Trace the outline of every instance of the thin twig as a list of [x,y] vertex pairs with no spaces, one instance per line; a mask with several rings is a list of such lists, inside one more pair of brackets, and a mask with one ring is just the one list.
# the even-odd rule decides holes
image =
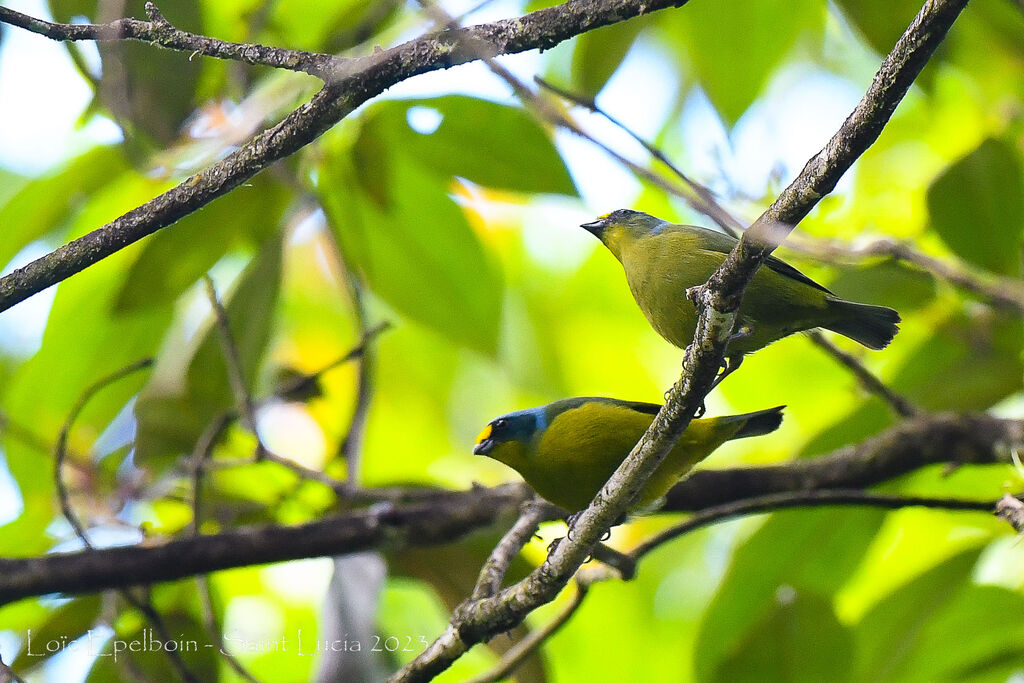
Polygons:
[[198,575],[195,579],[203,613],[205,627],[209,634],[219,643],[218,652],[239,677],[250,683],[260,683],[244,665],[232,654],[228,651],[227,644],[224,639],[222,629],[217,619],[210,581],[206,575]]
[[871,393],[883,399],[893,410],[898,415],[905,418],[912,418],[921,413],[921,409],[916,406],[906,398],[890,388],[864,366],[857,358],[837,347],[819,331],[814,330],[807,333],[811,340],[854,374],[865,389]]
[[470,598],[476,600],[491,597],[499,591],[506,573],[512,561],[533,536],[540,522],[558,518],[560,512],[544,500],[534,499],[524,504],[517,520],[494,548],[481,570]]
[[545,89],[580,106],[584,107],[601,116],[626,133],[642,146],[649,154],[667,167],[691,190],[693,194],[679,192],[674,185],[660,185],[684,200],[695,210],[709,217],[727,233],[734,237],[738,237],[746,227],[720,204],[712,191],[704,185],[692,179],[670,160],[662,150],[648,141],[609,113],[598,106],[594,98],[586,97],[555,86],[539,76],[534,76],[535,82]]
[[153,3],[147,2],[145,8],[150,21],[125,18],[102,24],[68,24],[51,22],[29,16],[8,8],[0,7],[0,21],[58,41],[113,41],[136,40],[175,50],[217,58],[302,72],[323,78],[335,68],[341,58],[331,55],[251,44],[229,42],[178,30],[165,19]]
[[374,339],[380,334],[390,328],[390,322],[384,321],[365,332],[357,345],[328,364],[309,374],[295,377],[281,383],[273,390],[268,398],[260,401],[260,405],[273,397],[286,396],[296,394],[304,394],[316,384],[325,373],[348,362],[360,358],[369,348]]
[[[229,468],[254,464],[262,460],[272,462],[287,468],[301,478],[318,482],[331,488],[339,496],[349,501],[366,500],[366,496],[359,495],[358,488],[349,481],[343,481],[329,475],[322,471],[306,467],[290,459],[279,456],[262,445],[254,456],[230,460],[214,460],[202,454],[207,447],[212,448],[213,444],[201,435],[192,459],[193,466],[197,465],[205,470]],[[292,378],[279,385],[264,399],[254,402],[254,408],[279,397],[305,393],[318,382],[323,374],[345,363],[362,357],[377,335],[389,328],[390,324],[385,321],[365,332],[355,347],[313,373]],[[217,416],[204,433],[217,435],[239,417],[238,410],[232,410]],[[198,474],[193,468],[193,496],[198,496]],[[196,454],[201,456],[197,461]]]
[[1024,313],[1024,281],[1018,278],[1003,277],[988,273],[981,275],[966,265],[951,258],[939,259],[917,250],[906,243],[887,238],[876,239],[862,245],[851,245],[835,240],[813,240],[803,236],[798,236],[786,241],[787,248],[802,254],[833,263],[842,260],[860,260],[870,257],[889,257],[919,266],[939,278],[976,295],[998,306]]
[[[64,516],[85,548],[95,552],[95,548],[89,539],[84,525],[74,511],[70,501],[70,495],[63,478],[63,465],[67,456],[67,445],[74,422],[92,397],[102,389],[123,378],[152,365],[153,358],[143,358],[98,380],[86,388],[73,406],[60,431],[55,451],[54,477],[58,500]],[[160,638],[165,642],[172,638],[162,618],[153,606],[147,595],[136,596],[130,588],[124,587],[118,591],[126,601],[143,615]],[[186,665],[179,652],[165,649],[166,655],[179,677],[187,683],[199,682]]]
[[549,638],[557,632],[576,612],[581,605],[589,590],[589,582],[579,579],[576,582],[576,589],[571,599],[555,617],[541,627],[532,630],[523,638],[505,652],[498,663],[490,670],[478,676],[467,680],[466,683],[493,683],[506,679]]
[[737,517],[792,508],[831,506],[860,506],[893,509],[908,507],[924,507],[938,509],[992,513],[996,505],[995,501],[974,501],[961,499],[905,496],[877,494],[859,490],[835,490],[796,491],[773,494],[737,501],[701,510],[682,523],[662,531],[631,550],[630,555],[639,560],[661,545],[682,535],[706,526]]
[[204,474],[207,470],[212,453],[218,441],[231,422],[231,414],[223,413],[206,427],[198,439],[190,460],[190,465],[192,482],[191,493],[192,521],[191,519],[188,530],[191,535],[199,533],[202,514],[202,495]]
[[83,524],[72,509],[69,492],[63,478],[63,466],[67,458],[69,435],[75,421],[92,397],[102,389],[134,373],[151,366],[153,362],[153,358],[143,358],[99,379],[85,389],[75,403],[60,430],[55,450],[54,467],[53,473],[59,505],[64,516],[76,534],[86,547],[92,548]]
[[[203,277],[207,296],[215,317],[215,321],[227,371],[228,378],[243,426],[259,440],[253,400],[246,383],[237,345],[233,337],[227,312],[218,296],[213,280],[207,273]],[[258,453],[263,449],[258,446]]]

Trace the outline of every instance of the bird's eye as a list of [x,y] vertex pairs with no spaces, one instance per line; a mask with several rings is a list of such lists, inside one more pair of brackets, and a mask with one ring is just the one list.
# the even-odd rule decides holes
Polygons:
[[494,429],[497,430],[503,429],[507,421],[504,419],[497,419],[492,424]]

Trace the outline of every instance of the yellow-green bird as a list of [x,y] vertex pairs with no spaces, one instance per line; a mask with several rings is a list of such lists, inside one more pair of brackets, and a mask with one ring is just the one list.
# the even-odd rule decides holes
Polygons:
[[[619,209],[581,226],[599,238],[622,264],[631,292],[647,319],[659,334],[677,347],[685,349],[692,341],[696,326],[696,308],[685,294],[689,288],[705,283],[739,241],[726,234],[696,226],[673,224],[642,212]],[[820,327],[842,334],[871,349],[881,349],[888,345],[898,330],[899,314],[891,308],[843,300],[780,259],[769,256],[747,287],[738,314],[738,333],[728,345],[726,375],[738,366],[742,357],[792,333]]]
[[[648,429],[661,405],[598,397],[575,397],[504,415],[490,422],[479,435],[473,453],[493,458],[516,470],[539,495],[570,512],[576,512],[586,507]],[[672,486],[696,464],[728,440],[767,434],[780,427],[784,405],[747,414],[692,420],[676,445],[646,483],[633,510],[644,511],[655,507]]]

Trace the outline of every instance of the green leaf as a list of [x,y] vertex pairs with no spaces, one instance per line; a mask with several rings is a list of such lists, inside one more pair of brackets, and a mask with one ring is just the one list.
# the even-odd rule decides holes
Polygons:
[[[211,313],[203,330],[187,348],[174,344],[165,345],[150,382],[141,393],[135,407],[138,428],[136,440],[137,457],[143,462],[172,458],[191,451],[202,432],[220,413],[235,405],[220,336]],[[255,386],[259,364],[269,339],[276,299],[280,287],[282,244],[277,239],[268,241],[239,278],[233,292],[227,298],[222,294],[233,340],[237,350],[243,376],[251,393]]]
[[919,10],[921,5],[917,0],[838,0],[839,5],[848,19],[858,28],[872,48],[880,55],[888,54]]
[[[401,154],[442,175],[458,176],[484,186],[527,193],[558,193],[576,196],[577,192],[566,167],[548,135],[530,114],[522,109],[470,97],[455,95],[426,99],[384,101],[372,108],[364,115],[361,136],[374,136],[380,141],[370,145],[382,155]],[[440,122],[433,132],[418,132],[409,125],[409,117],[440,117]],[[388,165],[388,158],[366,158],[367,165]]]
[[[1024,342],[1024,323],[1012,316],[996,313],[989,309],[980,309],[973,315],[958,312],[937,326],[933,334],[910,355],[888,382],[892,388],[923,408],[934,411],[949,410],[983,410],[1024,388],[1024,360],[1021,353]],[[845,418],[825,428],[805,445],[800,455],[817,455],[851,443],[855,443],[884,429],[894,422],[891,410],[879,400],[873,399],[866,402]]]
[[85,680],[89,683],[105,683],[128,680],[136,676],[148,681],[164,681],[177,679],[167,654],[166,649],[174,648],[196,680],[213,683],[219,680],[221,658],[216,643],[211,643],[210,633],[195,617],[179,612],[168,614],[164,611],[161,615],[168,634],[168,640],[163,640],[146,621],[139,628],[117,632],[95,660]]
[[30,182],[0,207],[0,223],[3,227],[4,238],[0,242],[0,266],[7,264],[20,249],[35,240],[66,227],[74,212],[84,204],[98,188],[109,183],[129,168],[119,146],[105,146],[95,148],[70,161],[57,171]]
[[936,285],[934,277],[926,271],[896,260],[884,260],[869,265],[840,267],[838,277],[828,283],[828,287],[842,298],[863,302],[883,304],[904,312],[920,307],[936,298]]
[[781,12],[779,3],[772,0],[740,0],[736,2],[693,2],[682,11],[666,13],[662,19],[663,38],[672,49],[684,51],[702,88],[728,125],[733,125],[759,95],[773,71],[788,54],[803,34],[809,32],[820,33],[824,27],[825,5],[817,0],[796,0],[785,4],[785,10]]
[[927,198],[932,227],[952,250],[968,261],[994,272],[1011,275],[1021,274],[1022,239],[1024,235],[1024,174],[1018,152],[1005,142],[989,138],[972,152],[949,167],[929,188]]
[[724,682],[743,682],[779,681],[816,683],[820,681],[840,682],[850,680],[853,657],[853,639],[851,633],[837,619],[830,601],[807,591],[783,591],[779,596],[774,609],[762,622],[748,632],[737,653],[723,661],[710,680]]
[[[158,49],[147,43],[135,41],[102,41],[97,44],[102,62],[102,77],[99,90],[100,100],[122,126],[131,142],[137,132],[145,139],[162,145],[178,138],[180,128],[193,111],[195,94],[203,59],[190,59],[188,52]],[[159,8],[168,21],[178,29],[204,35],[201,15],[197,3],[192,0],[161,0]],[[116,17],[102,17],[107,20],[125,17],[146,18],[143,0],[131,0],[118,5]]]
[[48,4],[52,15],[55,21],[65,23],[70,22],[75,16],[84,17],[92,19],[96,19],[96,12],[97,0],[49,0]]
[[[52,518],[55,502],[51,463],[53,439],[79,396],[91,383],[144,357],[154,355],[173,313],[171,307],[166,305],[121,315],[113,313],[114,301],[128,263],[139,249],[132,245],[58,285],[39,351],[25,363],[0,388],[0,403],[11,421],[28,427],[48,445],[43,453],[1,431],[7,464],[20,490],[25,509],[17,520],[0,528],[0,554],[23,555],[46,550],[53,540],[44,533]],[[77,216],[72,234],[79,234],[151,198],[162,186],[126,172],[93,194]],[[96,394],[76,421],[75,434],[87,439],[100,433],[140,388],[146,373],[138,373],[113,384]]]
[[649,22],[646,16],[585,32],[577,38],[572,60],[572,73],[574,90],[586,96],[595,97],[623,62],[639,34]]
[[60,649],[49,650],[46,645],[51,642],[61,643],[64,647],[88,632],[99,618],[102,605],[100,595],[72,599],[52,611],[48,619],[38,628],[31,631],[31,645],[26,641],[26,648],[22,650],[11,664],[16,671],[29,670],[47,661],[53,655],[59,653]]
[[706,679],[721,666],[739,655],[752,636],[778,607],[778,594],[794,591],[799,595],[806,591],[819,596],[830,596],[841,587],[858,564],[884,518],[884,512],[875,510],[819,509],[777,512],[734,553],[731,566],[713,600],[705,612],[697,639],[695,663],[698,679]]
[[981,664],[1004,652],[1021,651],[1024,640],[1024,624],[1006,615],[1020,614],[1024,607],[1024,597],[1003,589],[970,584],[970,579],[979,551],[974,549],[960,554],[924,573],[902,586],[868,612],[856,627],[858,650],[859,680],[888,681],[919,681],[952,680],[957,672],[975,664]]
[[347,167],[347,160],[336,157],[323,167],[319,186],[328,221],[338,237],[346,257],[361,270],[373,291],[402,313],[428,326],[456,342],[489,354],[496,352],[502,304],[503,288],[501,273],[489,258],[462,211],[447,195],[444,187],[435,177],[401,157],[394,159],[388,187],[393,189],[389,204],[382,206],[358,192],[346,192],[345,188],[356,187],[354,172]]
[[117,311],[128,311],[173,301],[216,263],[235,244],[244,238],[257,247],[276,231],[290,195],[281,185],[271,180],[267,174],[260,174],[240,188],[148,238],[138,258],[132,265],[117,300]]

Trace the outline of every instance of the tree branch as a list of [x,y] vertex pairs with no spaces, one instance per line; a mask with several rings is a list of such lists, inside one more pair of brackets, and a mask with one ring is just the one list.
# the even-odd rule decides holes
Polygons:
[[25,597],[58,592],[77,593],[177,579],[226,568],[304,558],[342,554],[397,545],[408,547],[449,543],[475,529],[488,526],[503,516],[514,514],[521,502],[532,493],[525,486],[507,485],[499,488],[437,493],[427,501],[404,505],[384,503],[342,516],[291,527],[272,526],[243,529],[212,535],[184,537],[153,546],[124,546],[67,553],[56,553],[34,558],[0,560],[0,605]]
[[892,258],[919,266],[937,277],[978,296],[997,306],[1024,313],[1024,283],[1021,279],[987,274],[979,274],[965,264],[949,259],[939,259],[917,250],[906,243],[887,238],[877,239],[862,245],[851,245],[835,240],[811,240],[802,236],[787,243],[787,248],[812,257],[832,262],[876,256]]
[[0,21],[58,41],[78,41],[91,40],[101,42],[137,40],[164,48],[255,65],[261,65],[302,72],[321,77],[333,70],[344,59],[332,55],[252,44],[236,43],[194,34],[177,29],[166,20],[153,3],[147,2],[145,8],[150,21],[125,18],[102,24],[70,24],[50,22],[29,16],[8,8],[0,7]]
[[[332,63],[331,71],[323,75],[327,84],[313,98],[272,127],[260,133],[225,158],[160,195],[107,224],[0,278],[0,312],[67,278],[206,205],[235,188],[272,163],[303,148],[361,105],[395,84],[413,76],[475,60],[482,53],[490,56],[550,48],[580,33],[674,5],[683,5],[687,0],[576,0],[558,6],[540,10],[516,18],[429,34],[400,45],[364,57]],[[0,21],[11,17],[9,10],[0,15]]]
[[[535,495],[527,486],[508,485],[491,489],[477,488],[461,492],[414,489],[361,490],[365,500],[372,501],[374,496],[413,502],[392,504],[378,503],[369,509],[294,527],[266,527],[175,539],[156,546],[110,548],[21,559],[0,559],[0,605],[24,597],[54,593],[76,593],[177,579],[221,569],[302,558],[350,553],[371,548],[440,544],[503,519],[514,518],[521,504]],[[863,489],[928,465],[943,463],[968,464],[1009,463],[1012,448],[1024,448],[1024,420],[1001,419],[983,414],[929,414],[903,422],[862,443],[837,450],[825,456],[773,466],[696,471],[669,491],[664,511],[700,512],[740,502],[826,489]]]
[[476,643],[519,624],[529,612],[554,598],[575,573],[608,528],[628,509],[643,485],[678,440],[711,387],[723,359],[743,293],[757,269],[774,248],[768,238],[776,230],[783,238],[830,190],[861,153],[877,138],[893,111],[965,5],[967,0],[929,0],[885,59],[863,99],[823,150],[813,157],[797,177],[745,234],[719,270],[693,296],[701,311],[695,337],[684,358],[682,378],[668,391],[666,402],[638,444],[572,526],[572,534],[555,547],[544,564],[520,582],[491,598],[477,601],[456,612],[444,634],[390,680],[394,681],[422,681],[432,679]]

